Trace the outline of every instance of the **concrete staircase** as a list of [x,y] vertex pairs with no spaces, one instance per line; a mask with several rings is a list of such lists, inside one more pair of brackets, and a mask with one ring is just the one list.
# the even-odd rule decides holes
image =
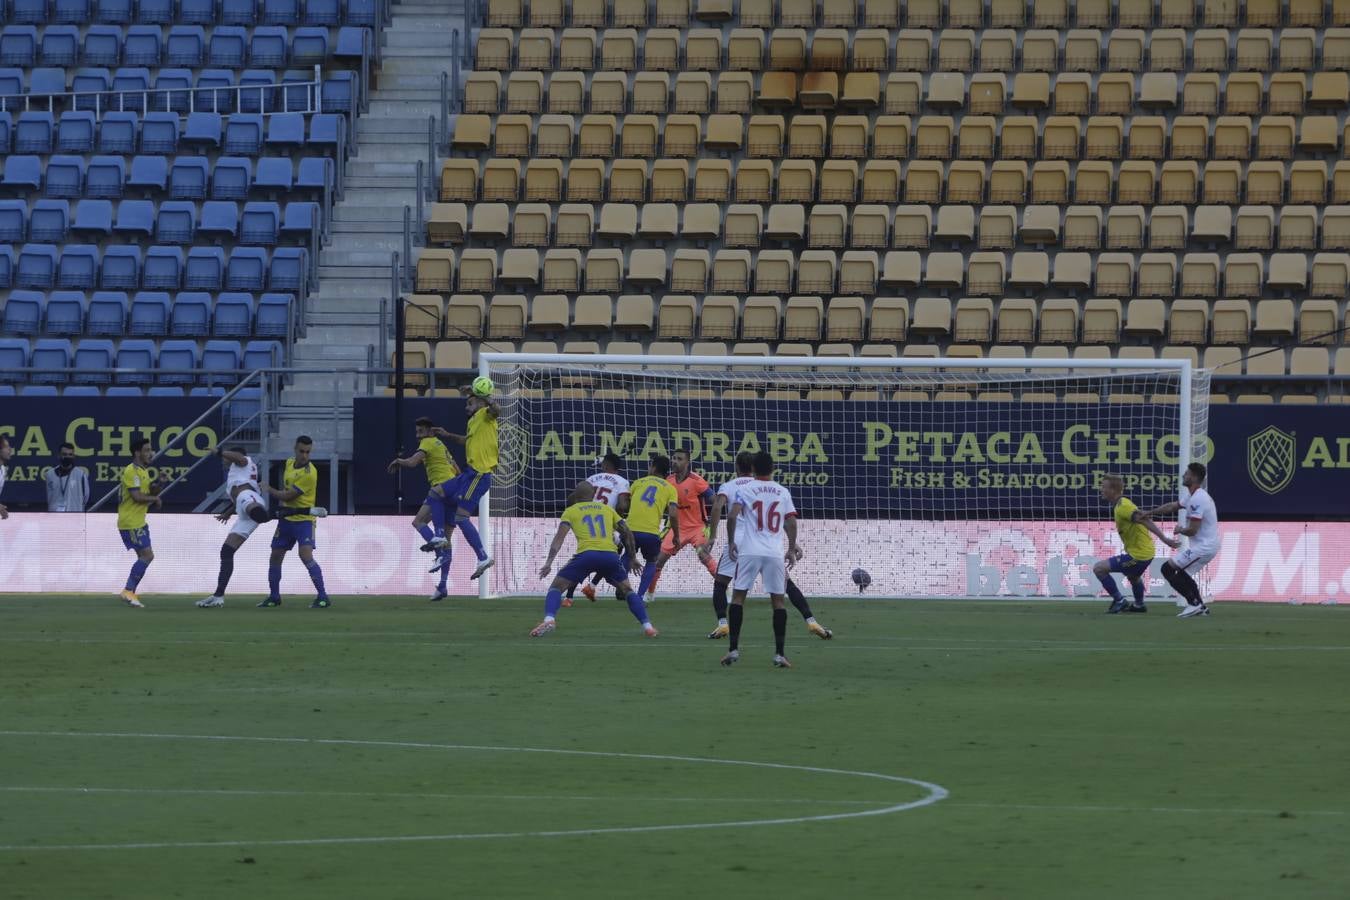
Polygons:
[[[367,112],[359,118],[357,151],[348,163],[344,197],[334,205],[330,242],[319,252],[319,289],[309,298],[305,336],[295,345],[291,363],[294,368],[338,369],[388,365],[380,328],[380,302],[391,295],[391,254],[403,254],[403,207],[413,209],[414,245],[420,242],[416,217],[416,164],[422,161],[426,179],[437,179],[435,159],[428,160],[428,119],[439,116],[441,73],[451,71],[451,31],[460,31],[461,52],[466,37],[464,4],[474,0],[395,0],[391,26],[384,30],[381,66],[372,70],[373,87]],[[297,374],[284,389],[264,449],[279,454],[289,450],[296,434],[311,434],[326,457],[334,447],[342,458],[350,458],[352,444],[351,397],[366,393],[367,376],[327,373]]]

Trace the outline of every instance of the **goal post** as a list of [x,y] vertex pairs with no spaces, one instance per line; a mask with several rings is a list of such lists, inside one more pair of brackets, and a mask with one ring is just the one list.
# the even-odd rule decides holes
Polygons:
[[[805,557],[793,576],[809,596],[856,595],[850,572],[861,567],[872,576],[866,597],[1065,597],[1097,595],[1101,587],[1089,573],[1090,561],[1119,552],[1119,543],[1097,486],[1103,474],[1121,474],[1129,497],[1143,509],[1176,499],[1182,473],[1190,462],[1208,459],[1209,374],[1186,359],[1136,359],[592,355],[482,352],[478,371],[494,380],[501,409],[499,466],[480,511],[483,540],[498,562],[479,588],[483,596],[542,594],[538,571],[567,496],[607,452],[618,453],[630,481],[646,473],[649,455],[685,448],[714,489],[733,476],[737,452],[766,450],[774,457],[776,477],[791,489],[801,514]],[[659,589],[663,596],[708,596],[708,575],[688,548],[671,560]]]

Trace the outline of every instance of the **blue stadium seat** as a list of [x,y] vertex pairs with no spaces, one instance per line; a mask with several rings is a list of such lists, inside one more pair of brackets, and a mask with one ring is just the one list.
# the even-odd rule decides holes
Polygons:
[[282,226],[282,237],[289,239],[299,239],[308,243],[312,232],[321,231],[320,215],[318,205],[311,201],[294,201],[286,204],[284,219]]
[[244,67],[247,49],[247,33],[244,28],[235,26],[220,26],[215,28],[210,39],[207,59],[210,66],[239,69]]
[[283,365],[284,359],[283,347],[280,342],[272,340],[253,340],[246,344],[241,362],[240,368],[250,371],[255,369],[277,367]]
[[59,25],[46,28],[41,38],[40,49],[41,65],[55,67],[75,66],[80,60],[80,37],[78,28],[71,25]]
[[[7,154],[11,152],[13,129],[13,123],[11,114],[6,110],[0,108],[0,153]],[[3,106],[3,100],[0,100],[0,106]]]
[[305,25],[326,26],[335,26],[340,24],[341,18],[340,0],[306,0],[303,21]]
[[215,24],[217,20],[216,0],[181,0],[178,16],[178,21],[206,25]]
[[84,157],[59,155],[51,157],[47,165],[45,175],[45,193],[48,197],[63,199],[77,199],[83,195],[84,179],[86,165]]
[[85,199],[77,204],[71,229],[76,239],[106,239],[111,235],[113,220],[112,202],[108,200],[95,200]]
[[13,247],[8,245],[0,245],[0,289],[8,289],[13,283],[16,270],[16,255]]
[[231,291],[262,292],[267,268],[267,252],[261,248],[247,247],[237,247],[231,252],[225,274],[225,289]]
[[252,37],[249,46],[249,65],[261,67],[285,67],[288,56],[288,36],[286,28],[278,26],[262,26],[253,30]]
[[148,154],[172,154],[177,152],[179,135],[179,117],[172,112],[150,112],[144,118],[141,129],[141,152]]
[[128,295],[121,291],[100,291],[94,293],[91,298],[85,332],[92,335],[107,335],[120,336],[125,334],[129,307]]
[[19,382],[27,380],[27,374],[16,370],[28,366],[30,355],[30,348],[29,343],[26,339],[12,338],[0,338],[0,382]]
[[240,342],[231,340],[208,340],[205,345],[201,360],[201,366],[205,371],[203,381],[208,385],[232,385],[241,379],[234,371],[240,368],[242,352]]
[[[69,397],[97,397],[102,395],[97,386],[87,385],[71,385],[62,390],[62,396]],[[75,358],[78,363],[81,348],[77,348]],[[78,374],[73,377],[79,377]]]
[[0,101],[5,109],[16,113],[25,108],[24,96],[25,92],[23,70],[16,68],[5,68],[0,70]]
[[139,131],[139,118],[136,112],[119,111],[106,113],[99,124],[98,152],[105,154],[122,154],[129,155],[135,153]]
[[105,248],[100,271],[100,287],[105,290],[133,290],[140,286],[140,274],[142,255],[141,247],[134,245],[113,245]]
[[239,241],[243,244],[268,246],[275,245],[279,238],[281,222],[281,212],[278,204],[271,202],[250,202],[245,205],[240,221]]
[[226,292],[220,294],[217,300],[212,325],[212,335],[223,337],[246,337],[252,333],[253,310],[252,296],[246,293]]
[[209,171],[208,163],[205,157],[176,157],[172,164],[168,189],[171,199],[192,200],[205,200]]
[[0,30],[0,66],[9,66],[29,68],[35,65],[37,52],[38,40],[36,28],[28,25],[11,25]]
[[262,22],[271,25],[286,25],[291,26],[300,24],[300,0],[263,0]]
[[188,117],[180,143],[188,147],[201,150],[219,150],[222,138],[222,117],[216,112],[193,112]]
[[21,200],[0,200],[0,243],[23,243],[27,238],[27,222],[28,206],[26,202]]
[[221,0],[220,23],[227,25],[241,25],[250,26],[255,24],[257,19],[256,0]]
[[369,28],[347,26],[339,30],[335,49],[333,54],[335,59],[359,61],[368,50],[371,32]]
[[151,291],[140,291],[133,296],[131,307],[128,335],[155,336],[166,334],[169,315],[170,301],[168,293]]
[[35,96],[45,96],[55,94],[62,94],[67,92],[67,83],[66,72],[65,68],[49,67],[42,67],[29,70],[28,94]]
[[181,397],[185,396],[184,388],[179,386],[151,386],[146,391],[146,397]]
[[293,298],[291,294],[267,293],[261,296],[256,317],[255,334],[260,337],[272,337],[290,340],[291,313]]
[[54,288],[56,281],[58,251],[55,246],[29,243],[24,245],[19,252],[14,279],[14,286],[21,289],[44,290]]
[[232,431],[250,425],[254,428],[258,428],[259,424],[257,420],[261,410],[261,389],[253,387],[240,388],[226,404],[224,427]]
[[136,25],[128,29],[123,49],[123,60],[126,65],[131,66],[157,67],[161,64],[163,49],[161,41],[161,30],[158,26]]
[[[84,41],[83,61],[86,65],[115,67],[121,64],[123,51],[122,41],[123,33],[121,28],[109,25],[92,25],[86,31]],[[153,63],[143,63],[147,65],[158,64],[156,59]]]
[[99,268],[99,257],[97,248],[92,245],[81,245],[67,244],[62,249],[57,278],[57,287],[64,289],[90,290],[96,286]]
[[132,386],[118,385],[109,387],[104,393],[104,396],[111,398],[119,398],[141,397],[145,395],[140,387]]
[[[68,368],[72,366],[73,346],[69,338],[40,338],[34,342],[30,362],[31,367],[52,370]],[[70,374],[62,371],[32,372],[28,381],[33,384],[65,384],[70,380]]]
[[318,27],[302,27],[296,29],[291,46],[291,64],[296,65],[322,65],[328,57],[328,32],[326,28]]
[[78,68],[71,82],[71,91],[76,94],[74,100],[76,109],[96,111],[108,108],[108,100],[107,93],[111,90],[112,81],[110,69],[105,68]]
[[170,325],[171,334],[201,336],[208,333],[212,307],[211,296],[208,292],[183,292],[176,295],[172,309]]
[[155,212],[153,202],[146,200],[124,200],[119,205],[114,231],[120,236],[126,236],[139,241],[147,241],[153,236]]
[[94,113],[86,111],[66,111],[60,118],[57,129],[56,150],[61,153],[93,153],[96,128]]
[[46,330],[47,334],[65,336],[78,335],[83,332],[85,312],[85,294],[75,291],[58,291],[52,293],[48,298],[46,316]]
[[196,386],[189,389],[188,396],[193,397],[208,397],[219,398],[224,396],[226,392],[225,388],[221,387],[212,387]]
[[170,111],[180,116],[186,115],[191,104],[193,81],[191,70],[184,68],[160,69],[154,81],[154,93],[151,108],[160,111]]
[[[89,198],[116,199],[122,197],[126,176],[126,164],[121,156],[95,156],[88,166],[85,193]],[[105,121],[104,129],[108,127]]]
[[[115,365],[119,370],[115,376],[117,384],[148,384],[152,382],[157,352],[157,343],[151,340],[127,339],[122,341],[117,351]],[[133,320],[135,315],[135,309],[133,305]]]
[[10,0],[10,14],[12,21],[16,23],[42,24],[48,21],[47,0]]
[[3,316],[3,330],[5,334],[22,335],[34,335],[39,332],[45,300],[45,296],[41,291],[27,290],[15,290],[10,292],[10,296],[4,307]]
[[235,86],[234,72],[226,69],[205,69],[200,72],[197,78],[194,99],[195,108],[199,112],[228,114],[233,112],[235,107],[235,91],[229,90]]
[[165,384],[191,385],[195,379],[194,374],[182,370],[195,370],[200,366],[196,341],[178,340],[166,340],[160,345],[158,364],[158,383]]
[[0,185],[19,191],[36,190],[42,185],[42,164],[37,156],[11,156],[4,160],[3,177],[0,181]]
[[205,56],[207,42],[204,29],[199,25],[177,25],[170,29],[165,45],[163,59],[164,63],[170,66],[200,67]]
[[283,113],[270,116],[267,125],[267,134],[266,143],[269,148],[277,148],[288,149],[301,147],[305,144],[304,133],[304,118],[302,113]]
[[292,164],[290,158],[265,157],[258,161],[253,183],[254,189],[287,192],[291,190],[293,183],[293,173]]
[[68,202],[64,200],[39,200],[34,205],[30,213],[29,226],[29,239],[34,242],[60,244],[66,240],[70,222],[70,210]]
[[240,224],[237,204],[231,201],[208,201],[202,205],[202,215],[200,229],[202,235],[214,238],[235,238],[239,233]]
[[91,12],[89,0],[54,0],[52,21],[59,23],[76,24],[85,24],[90,20]]
[[162,156],[137,156],[132,159],[130,173],[126,182],[127,188],[136,188],[145,191],[163,192],[167,183],[168,167],[168,159]]
[[306,249],[294,247],[281,247],[273,251],[269,267],[268,288],[272,291],[292,292],[302,296],[308,279],[308,253]]
[[242,88],[250,88],[239,92],[239,108],[242,113],[260,113],[264,111],[271,112],[276,109],[275,92],[276,76],[271,70],[246,69],[241,73],[238,84]]
[[146,253],[142,274],[142,287],[148,290],[178,290],[181,286],[184,255],[180,248],[155,245],[149,248]]
[[[263,121],[261,115],[251,114],[239,114],[231,117],[226,124],[223,151],[230,155],[252,157],[259,155],[263,144]],[[8,178],[8,167],[4,175]]]
[[325,157],[307,157],[300,160],[298,171],[294,186],[298,190],[315,190],[321,193],[326,185],[336,186],[333,171],[333,161]]
[[335,157],[345,145],[346,137],[346,121],[341,115],[320,113],[311,117],[310,128],[308,144],[330,150]]
[[363,26],[373,28],[379,26],[379,0],[347,0],[345,21],[346,25]]
[[50,154],[53,149],[55,128],[52,113],[45,111],[28,111],[20,114],[15,125],[14,147],[16,153],[37,154]]
[[21,386],[18,391],[18,396],[35,397],[56,397],[59,393],[56,385],[41,385],[32,384]]
[[[132,17],[132,0],[96,0],[94,17],[96,21],[108,24],[128,24]],[[142,17],[141,21],[151,21]]]
[[281,103],[276,108],[283,112],[302,111],[310,109],[313,97],[314,71],[312,67],[307,69],[289,69],[284,72],[280,82],[282,86],[279,101],[274,96],[274,103]]
[[109,98],[106,108],[116,112],[144,113],[149,107],[150,71],[147,67],[124,67],[116,70],[113,74],[111,90],[114,94]]
[[245,200],[252,183],[252,160],[235,157],[223,157],[216,162],[212,175],[211,198],[215,200]]
[[187,245],[192,243],[195,235],[197,207],[194,203],[185,201],[166,201],[159,207],[156,225],[156,242],[167,244]]
[[[136,21],[145,24],[171,24],[174,20],[174,7],[173,0],[140,0],[136,4]],[[182,21],[189,22],[197,21],[184,15]],[[130,2],[130,0],[107,0],[116,3]],[[184,8],[189,7],[186,2]]]
[[225,251],[219,247],[194,247],[189,250],[184,271],[184,286],[190,290],[218,292],[222,289],[226,270]]

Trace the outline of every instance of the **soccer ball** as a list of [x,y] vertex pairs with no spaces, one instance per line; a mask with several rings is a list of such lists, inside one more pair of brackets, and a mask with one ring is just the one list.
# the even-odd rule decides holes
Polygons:
[[851,575],[853,583],[858,586],[860,592],[864,591],[871,583],[871,579],[869,574],[866,570],[859,568],[855,568]]
[[475,396],[482,398],[490,397],[495,390],[495,386],[492,380],[486,376],[478,376],[472,383],[472,391]]

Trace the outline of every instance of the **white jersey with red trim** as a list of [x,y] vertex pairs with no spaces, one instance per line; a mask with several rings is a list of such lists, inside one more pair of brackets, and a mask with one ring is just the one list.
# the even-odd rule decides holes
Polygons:
[[630,484],[628,480],[616,474],[601,472],[588,477],[587,482],[596,488],[595,501],[605,503],[612,508],[617,510],[620,497],[624,494],[630,493]]
[[227,471],[226,478],[226,491],[232,494],[235,487],[246,486],[261,494],[257,465],[251,458],[246,456],[244,465],[231,465]]
[[740,510],[736,522],[735,543],[738,556],[780,556],[784,553],[783,526],[787,519],[797,514],[791,493],[787,488],[772,480],[755,479],[740,487],[733,502]]

